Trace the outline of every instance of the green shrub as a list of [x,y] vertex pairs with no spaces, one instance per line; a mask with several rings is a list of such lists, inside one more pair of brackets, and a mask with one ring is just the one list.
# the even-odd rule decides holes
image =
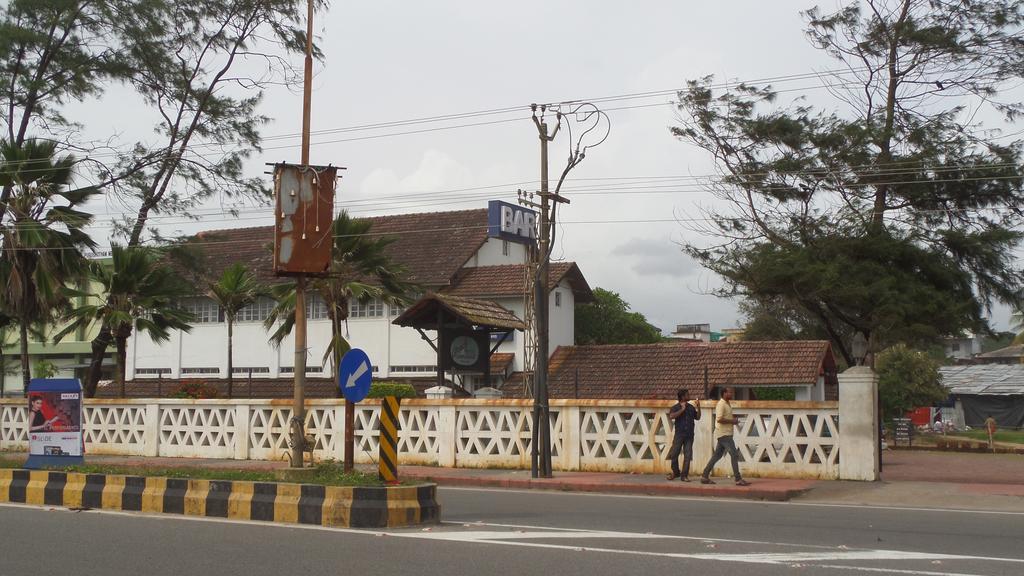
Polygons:
[[415,389],[411,384],[395,382],[372,382],[367,398],[381,398],[389,396],[394,396],[398,398],[415,398],[417,395]]
[[212,399],[218,397],[218,390],[213,385],[208,385],[205,381],[193,380],[192,381],[186,380],[170,395],[174,398],[193,399]]
[[796,397],[796,389],[788,387],[756,387],[752,391],[757,400],[764,401],[794,401]]

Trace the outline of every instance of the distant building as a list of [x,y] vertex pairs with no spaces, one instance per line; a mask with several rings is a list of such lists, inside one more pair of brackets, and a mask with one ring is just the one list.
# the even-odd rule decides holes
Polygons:
[[1024,345],[1017,344],[985,353],[979,354],[974,357],[974,362],[981,364],[1020,364],[1024,363]]
[[964,424],[973,428],[981,428],[986,418],[992,416],[1001,428],[1024,429],[1024,365],[981,364],[975,365],[948,366],[940,368],[943,385],[947,387],[955,402],[956,415],[954,421],[958,424]]
[[710,324],[681,324],[676,326],[676,330],[670,334],[669,338],[689,340],[696,340],[708,343],[712,341],[712,333]]
[[982,349],[982,337],[970,333],[963,336],[944,338],[944,352],[946,357],[958,360],[970,359],[980,354]]

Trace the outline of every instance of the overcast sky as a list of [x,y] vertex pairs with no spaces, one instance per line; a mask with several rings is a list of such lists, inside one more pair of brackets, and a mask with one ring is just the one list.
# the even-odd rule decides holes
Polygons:
[[[327,59],[316,67],[313,98],[314,131],[563,100],[582,100],[679,88],[687,80],[710,74],[727,79],[756,80],[825,70],[834,65],[806,41],[799,11],[814,5],[806,1],[723,0],[719,2],[641,1],[546,1],[492,2],[445,0],[422,2],[378,0],[371,2],[333,2],[329,11],[318,15],[315,27]],[[668,131],[676,122],[669,95],[601,103],[609,112],[612,130],[606,142],[590,152],[566,185],[573,203],[559,211],[563,222],[553,257],[576,261],[592,286],[614,290],[666,333],[679,323],[711,323],[713,330],[737,326],[736,303],[706,294],[719,281],[681,253],[679,242],[703,240],[675,220],[694,216],[713,199],[686,181],[669,181],[655,194],[628,193],[629,187],[648,187],[660,177],[706,175],[714,172],[707,154],[675,139]],[[517,187],[535,188],[539,173],[537,133],[527,113],[520,112],[378,130],[314,134],[311,163],[347,166],[337,201],[359,215],[485,207],[487,197],[508,198]],[[281,88],[267,92],[263,111],[275,121],[264,130],[267,136],[297,134],[301,126],[301,94]],[[270,211],[247,211],[237,220],[209,216],[200,225],[168,226],[166,231],[271,224]],[[262,162],[299,161],[298,138],[269,141],[265,153],[250,165],[254,175],[263,170]],[[791,96],[805,94],[814,102],[831,103],[816,79],[776,83]],[[569,140],[561,132],[551,148],[552,177],[562,170]],[[126,116],[97,107],[95,115],[119,130]],[[437,198],[420,197],[399,206],[391,195],[451,191]],[[513,121],[447,130],[430,129],[497,120]],[[993,321],[1005,327],[1005,310],[999,310]]]

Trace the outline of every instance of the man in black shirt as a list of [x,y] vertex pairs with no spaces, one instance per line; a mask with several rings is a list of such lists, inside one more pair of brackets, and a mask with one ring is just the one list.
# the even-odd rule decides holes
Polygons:
[[[688,475],[692,458],[692,451],[694,438],[695,420],[699,420],[701,414],[699,402],[691,404],[688,389],[680,389],[677,393],[678,402],[669,409],[669,418],[674,421],[674,437],[672,446],[667,457],[671,464],[672,473],[667,476],[668,481],[678,478],[685,482],[689,482]],[[681,474],[679,466],[679,457],[681,451],[684,457],[684,464]]]

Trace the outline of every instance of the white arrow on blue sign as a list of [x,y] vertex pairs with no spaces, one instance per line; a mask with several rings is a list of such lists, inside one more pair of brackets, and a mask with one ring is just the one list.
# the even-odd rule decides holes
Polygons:
[[343,357],[339,368],[339,386],[343,395],[347,401],[355,403],[365,399],[369,391],[372,379],[372,365],[367,354],[362,349],[352,348]]

